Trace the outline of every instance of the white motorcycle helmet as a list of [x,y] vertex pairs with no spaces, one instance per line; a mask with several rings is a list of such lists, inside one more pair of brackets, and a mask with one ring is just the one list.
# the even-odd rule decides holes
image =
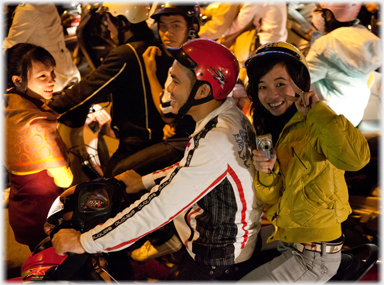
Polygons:
[[135,24],[142,22],[148,19],[149,17],[150,6],[148,2],[142,2],[138,3],[136,2],[128,3],[120,2],[122,3],[116,2],[104,2],[102,7],[108,8],[108,12],[113,16],[116,17],[120,15],[124,16],[130,23]]
[[319,3],[319,4],[322,9],[326,9],[330,10],[333,14],[336,20],[340,22],[347,22],[354,21],[357,17],[362,5],[361,3],[353,2],[336,3],[332,2],[328,2],[326,3]]

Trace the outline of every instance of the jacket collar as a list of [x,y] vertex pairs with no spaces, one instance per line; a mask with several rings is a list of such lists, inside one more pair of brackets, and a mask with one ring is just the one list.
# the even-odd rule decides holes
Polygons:
[[279,136],[278,141],[279,142],[284,135],[285,137],[285,133],[289,132],[289,130],[292,126],[301,122],[305,120],[306,118],[306,116],[297,111],[293,116],[286,124],[281,132]]
[[193,134],[191,135],[193,136],[200,132],[206,125],[211,119],[228,110],[232,108],[235,103],[233,99],[233,98],[228,97],[220,107],[214,110],[210,113],[203,119],[198,122],[197,122],[195,130]]

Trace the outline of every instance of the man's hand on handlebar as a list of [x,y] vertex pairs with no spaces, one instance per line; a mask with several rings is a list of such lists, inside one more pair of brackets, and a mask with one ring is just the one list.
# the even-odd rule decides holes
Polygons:
[[81,254],[85,253],[85,251],[82,246],[80,242],[80,232],[79,232],[74,229],[61,229],[53,236],[52,241],[53,246],[55,249],[56,254],[63,256],[69,253],[74,253]]
[[125,183],[126,187],[126,193],[130,194],[137,193],[145,188],[142,181],[142,176],[133,170],[128,170],[114,177],[117,179]]

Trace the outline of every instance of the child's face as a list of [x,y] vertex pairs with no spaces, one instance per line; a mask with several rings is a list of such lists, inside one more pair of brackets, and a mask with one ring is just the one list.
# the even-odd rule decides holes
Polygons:
[[289,82],[290,77],[285,66],[280,64],[278,64],[273,67],[271,71],[264,75],[260,80],[258,86],[258,97],[261,103],[272,115],[277,116],[283,115],[289,108],[294,103],[291,101],[286,101],[280,94],[284,94],[295,97],[295,93]]
[[50,65],[46,67],[45,65],[39,62],[32,62],[32,67],[28,73],[28,84],[27,95],[35,98],[51,99],[53,92],[53,88],[56,80],[56,76],[54,72],[54,66]]

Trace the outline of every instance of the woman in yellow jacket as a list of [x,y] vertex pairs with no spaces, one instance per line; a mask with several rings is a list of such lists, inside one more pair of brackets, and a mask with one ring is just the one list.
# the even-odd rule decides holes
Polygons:
[[257,268],[245,276],[242,280],[266,280],[276,282],[316,282],[325,283],[336,273],[340,263],[343,240],[341,225],[351,212],[348,200],[348,190],[344,177],[344,171],[357,171],[369,163],[370,153],[366,138],[344,116],[338,115],[321,101],[314,92],[310,90],[310,77],[305,59],[298,49],[286,42],[272,42],[259,48],[246,64],[249,79],[248,94],[252,99],[253,123],[258,136],[270,134],[272,139],[257,137],[257,148],[254,152],[254,164],[257,171],[254,181],[258,198],[269,206],[266,214],[267,218],[274,226],[274,232],[266,242],[279,241],[279,250],[283,253],[271,261]]

